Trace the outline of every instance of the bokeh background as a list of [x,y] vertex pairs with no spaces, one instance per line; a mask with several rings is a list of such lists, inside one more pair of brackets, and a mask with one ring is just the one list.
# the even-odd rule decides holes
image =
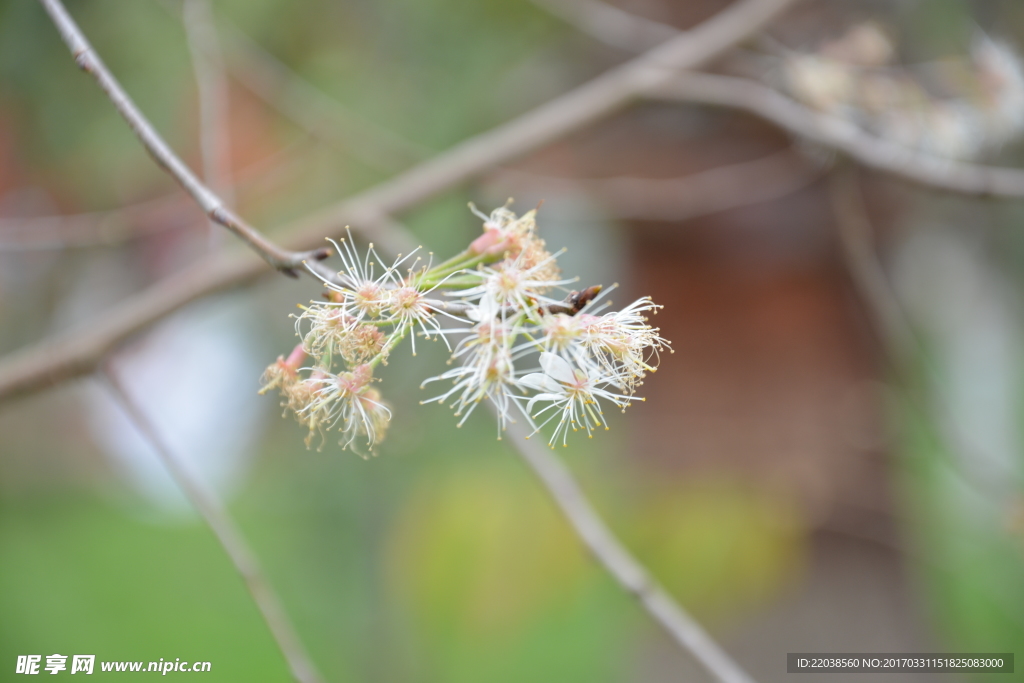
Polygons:
[[[540,233],[585,284],[620,282],[619,303],[647,294],[666,307],[654,321],[676,349],[642,388],[647,401],[613,420],[611,431],[559,450],[615,531],[665,585],[759,681],[785,681],[785,652],[1024,652],[1024,501],[1022,487],[1024,213],[1019,202],[965,199],[865,171],[857,174],[881,264],[917,341],[909,359],[892,362],[844,254],[828,187],[845,165],[824,150],[795,146],[812,172],[765,201],[689,216],[684,194],[667,193],[657,206],[620,206],[591,182],[614,177],[673,178],[764,157],[795,145],[783,132],[746,114],[674,103],[643,103],[397,217],[437,254],[458,250],[481,229],[465,205],[541,207]],[[299,425],[281,418],[274,398],[256,396],[261,368],[295,343],[289,312],[320,292],[310,280],[273,279],[190,306],[122,348],[111,361],[175,450],[215,486],[253,545],[317,664],[329,681],[697,681],[705,677],[590,559],[482,410],[460,430],[418,384],[444,367],[443,347],[396,352],[382,377],[396,416],[378,457],[365,461],[331,445],[308,452]],[[266,230],[379,182],[425,156],[518,115],[629,57],[527,0],[218,1],[211,2],[228,80],[229,184],[241,214]],[[91,377],[0,407],[0,680],[10,678],[17,654],[93,653],[101,660],[211,660],[210,681],[287,680],[285,664],[230,563],[100,383]],[[0,348],[6,353],[78,324],[212,249],[232,248],[144,152],[93,82],[78,71],[38,3],[0,1]],[[1012,0],[806,1],[727,64],[772,79],[785,50],[812,51],[867,19],[885,28],[903,65],[962,58],[981,31],[1024,50],[1024,7]],[[197,88],[180,2],[73,0],[68,8],[139,106],[194,169],[202,166]],[[679,28],[691,27],[727,4],[715,1],[632,0],[617,7]],[[985,162],[1021,166],[1021,147],[1010,142],[986,153]]]

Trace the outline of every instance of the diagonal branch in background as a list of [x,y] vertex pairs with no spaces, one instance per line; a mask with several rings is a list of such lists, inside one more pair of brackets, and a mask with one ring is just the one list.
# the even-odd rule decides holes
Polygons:
[[913,352],[919,350],[919,343],[903,309],[890,284],[873,242],[872,228],[855,169],[840,167],[832,174],[828,184],[829,196],[836,221],[845,264],[883,346],[897,368],[905,368]]
[[330,250],[325,248],[303,252],[292,252],[283,249],[267,239],[258,231],[230,210],[219,197],[198,179],[188,167],[174,153],[155,130],[105,66],[59,0],[39,0],[56,26],[79,67],[94,78],[156,162],[170,174],[196,202],[211,220],[233,232],[264,258],[272,266],[292,276],[304,261],[322,260],[330,254]]
[[[209,0],[185,0],[182,6],[182,20],[184,25],[197,87],[200,119],[199,131],[203,170],[202,176],[206,183],[229,205],[235,205],[231,165],[230,114],[229,88]],[[211,236],[215,240],[221,233],[211,224],[215,231]]]
[[[928,355],[888,278],[873,242],[873,231],[855,167],[839,168],[830,178],[829,190],[846,266],[890,362],[904,388],[907,399],[912,408],[934,426],[938,449],[949,456],[951,471],[962,481],[977,492],[982,499],[992,500],[1009,510],[1017,499],[1022,482],[1021,475],[983,455],[968,440],[957,426],[958,422],[937,370],[927,359]],[[930,398],[914,388],[922,382],[915,376],[913,362],[925,359],[921,366],[932,385]]]
[[536,5],[553,15],[557,16],[584,33],[609,46],[630,52],[641,53],[678,36],[682,31],[669,25],[629,13],[601,0],[530,0]]
[[[167,215],[187,213],[196,206],[187,195],[174,191],[168,194],[112,209],[72,214],[61,214],[0,217],[0,253],[7,252],[112,247],[177,227],[184,229],[196,227],[190,215],[187,222],[181,220],[170,222],[165,219]],[[266,192],[268,186],[276,186],[285,179],[295,175],[299,165],[308,163],[299,153],[309,144],[307,140],[295,142],[241,168],[237,174],[236,189]]]
[[[489,183],[497,187],[542,188],[546,191],[583,192],[591,196],[615,218],[629,220],[680,222],[715,213],[778,199],[805,187],[821,176],[826,167],[804,158],[792,149],[786,149],[754,160],[724,165],[674,178],[647,178],[620,176],[596,179],[588,179],[542,176],[511,169],[496,172]],[[510,190],[502,194],[516,194]]]
[[[283,229],[297,248],[311,249],[347,223],[372,234],[374,241],[386,251],[408,253],[410,244],[405,234],[388,228],[381,218],[406,210],[488,169],[536,149],[613,113],[673,76],[668,67],[683,69],[701,67],[757,32],[796,0],[745,0],[734,5],[684,35],[494,129],[467,140],[438,156],[347,200],[292,223]],[[198,298],[252,282],[267,271],[265,265],[248,254],[214,254],[114,306],[89,323],[0,359],[0,402],[92,372],[110,350],[147,326]],[[50,7],[56,0],[39,0]]]
[[[589,179],[543,176],[504,167],[489,176],[488,184],[507,187],[498,193],[503,196],[517,196],[518,189],[543,188],[547,191],[582,191],[597,197],[615,218],[678,222],[726,210],[776,199],[803,188],[821,175],[824,167],[812,164],[798,154],[783,152],[748,162],[729,165],[676,178],[654,179],[624,177]],[[281,63],[230,22],[221,20],[227,39],[232,76],[308,134],[373,165],[393,169],[428,156],[428,150],[362,118]],[[582,13],[611,30],[625,20],[646,22],[598,0],[533,0],[553,12],[556,5],[569,14]],[[632,46],[638,53],[682,33],[674,28],[653,22],[650,32],[630,26],[625,34],[642,37],[644,47]]]
[[568,469],[551,451],[535,440],[529,441],[530,431],[518,423],[512,423],[507,430],[516,438],[510,439],[518,454],[536,475],[583,543],[617,583],[627,592],[635,597],[646,612],[682,649],[690,653],[720,683],[754,683],[752,679],[731,659],[703,629],[650,575],[646,568],[635,559],[602,520],[584,494]]
[[352,112],[343,104],[304,79],[259,45],[234,24],[222,18],[223,35],[230,74],[246,88],[285,117],[310,134],[371,167],[388,172],[404,169],[434,153],[427,148],[406,139]]
[[819,113],[755,81],[742,78],[694,73],[687,73],[675,78],[651,93],[658,99],[739,109],[767,120],[796,136],[842,152],[863,165],[892,174],[931,188],[965,194],[1012,198],[1024,198],[1024,170],[986,166],[927,155],[868,133],[849,121]]
[[254,602],[282,653],[295,680],[299,683],[322,683],[322,679],[305,650],[277,595],[273,590],[252,550],[248,546],[241,532],[213,494],[207,488],[173,452],[160,436],[155,427],[126,390],[113,366],[109,361],[102,376],[113,397],[143,437],[152,447],[168,472],[210,529],[242,578]]

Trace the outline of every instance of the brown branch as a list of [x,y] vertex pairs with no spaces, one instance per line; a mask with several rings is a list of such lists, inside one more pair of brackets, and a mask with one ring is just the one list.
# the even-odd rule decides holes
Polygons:
[[39,0],[55,24],[79,67],[94,78],[156,162],[170,174],[196,202],[211,220],[233,232],[264,258],[272,266],[288,274],[294,274],[304,261],[321,260],[331,253],[325,248],[304,252],[287,251],[267,239],[257,230],[231,211],[214,192],[201,182],[167,145],[105,66],[59,0]]
[[432,154],[431,150],[408,140],[356,114],[340,102],[301,77],[230,22],[222,20],[228,63],[232,75],[246,88],[309,134],[377,169],[392,172],[420,161]]
[[[776,199],[802,188],[820,176],[821,167],[813,167],[794,154],[784,152],[760,159],[670,179],[625,178],[576,179],[541,176],[507,168],[494,173],[493,183],[517,186],[543,186],[546,191],[580,190],[598,196],[616,218],[676,222],[731,209]],[[223,21],[234,58],[232,72],[245,86],[309,134],[378,167],[392,169],[426,157],[428,150],[351,113],[343,104],[299,76],[231,24]],[[641,52],[682,33],[673,27],[637,17],[599,0],[533,0],[535,3],[568,20],[599,39],[634,52]],[[504,190],[506,196],[517,192]]]
[[828,184],[829,196],[837,224],[842,252],[847,269],[885,349],[899,369],[905,367],[914,351],[920,350],[917,338],[889,282],[873,242],[873,233],[854,168],[840,168],[833,174]]
[[[0,217],[0,234],[5,237],[0,243],[0,252],[14,252],[111,247],[147,237],[178,227],[189,229],[182,221],[158,220],[171,212],[178,214],[196,207],[188,196],[176,191],[168,194],[113,209],[72,214],[39,215],[18,217]],[[309,141],[298,141],[290,144],[244,166],[237,174],[237,190],[264,191],[292,176],[306,160],[298,154]],[[113,225],[126,227],[105,235]]]
[[752,679],[719,647],[703,629],[650,575],[643,565],[634,558],[602,520],[582,491],[569,470],[550,450],[535,440],[527,440],[530,432],[519,423],[512,423],[508,429],[516,438],[510,439],[519,455],[539,479],[574,530],[595,558],[624,590],[635,597],[646,612],[681,648],[693,655],[704,668],[721,683],[754,683]]
[[[522,155],[613,113],[672,76],[664,67],[695,68],[707,63],[758,31],[796,0],[743,0],[671,42],[629,62],[497,128],[467,140],[448,151],[350,199],[299,220],[283,229],[295,247],[309,249],[323,242],[324,237],[347,223],[369,232],[386,216],[401,212],[488,169]],[[250,283],[266,272],[265,266],[248,254],[215,254],[113,307],[86,325],[61,334],[0,359],[0,403],[91,372],[111,349],[154,322],[198,298]],[[406,253],[416,244],[396,231],[378,231],[373,238],[385,251]]]
[[[830,197],[838,228],[846,267],[896,374],[907,389],[907,398],[917,412],[932,422],[938,437],[939,450],[951,453],[950,465],[954,473],[984,499],[997,501],[1008,507],[1022,478],[1015,472],[979,454],[956,427],[957,421],[949,399],[942,387],[942,378],[934,366],[926,361],[916,368],[911,361],[928,357],[927,352],[891,285],[873,244],[872,229],[855,168],[850,167],[833,174],[829,185]],[[923,369],[934,387],[932,401],[912,389],[919,380],[915,372]]]
[[[0,243],[0,252],[28,251],[112,246],[119,243],[156,234],[174,226],[172,222],[147,222],[145,218],[168,211],[181,209],[184,202],[179,192],[108,210],[69,214],[40,215],[17,217],[0,217],[0,233],[4,238]],[[119,226],[126,224],[138,226],[131,230],[127,230],[116,238],[105,238],[103,234],[108,226]],[[22,240],[21,235],[28,237]]]
[[641,53],[678,36],[682,32],[672,26],[629,13],[601,0],[530,0],[535,4],[552,14],[562,19],[582,32],[609,46],[630,52]]
[[287,663],[294,679],[300,683],[322,683],[322,678],[306,652],[293,625],[290,621],[279,598],[273,590],[258,561],[238,528],[216,498],[198,478],[179,460],[161,437],[153,424],[132,398],[117,375],[112,363],[108,363],[103,376],[114,398],[131,421],[156,452],[164,466],[210,529],[242,578],[251,596]]
[[502,170],[494,174],[494,185],[542,189],[547,192],[577,191],[589,194],[616,218],[637,220],[679,222],[719,212],[774,200],[801,189],[820,177],[824,167],[812,164],[789,148],[754,160],[721,166],[679,177],[661,178],[618,177],[591,179],[541,176],[516,170]]
[[964,162],[923,154],[915,150],[895,144],[865,131],[849,121],[819,113],[757,82],[741,78],[693,73],[688,73],[671,80],[651,93],[656,98],[740,109],[765,119],[796,136],[840,151],[866,166],[893,174],[931,188],[966,194],[1013,198],[1024,197],[1024,170],[994,167]]
[[[199,134],[203,168],[202,178],[229,205],[235,204],[230,155],[229,90],[222,56],[210,5],[208,0],[185,0],[182,6],[182,19],[184,25],[197,87],[200,118]],[[212,234],[215,240],[221,233],[217,231]]]

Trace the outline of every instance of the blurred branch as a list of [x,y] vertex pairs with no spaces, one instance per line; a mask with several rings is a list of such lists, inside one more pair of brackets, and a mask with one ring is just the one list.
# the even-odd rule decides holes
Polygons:
[[[632,60],[551,101],[489,131],[466,140],[451,149],[349,199],[298,220],[283,229],[294,247],[308,249],[323,242],[324,237],[348,222],[368,234],[386,251],[407,253],[414,244],[405,234],[388,228],[381,218],[401,212],[490,168],[527,153],[613,113],[664,82],[674,74],[665,68],[687,69],[704,65],[758,31],[796,0],[743,0],[669,43]],[[265,265],[247,255],[217,253],[125,300],[86,324],[0,359],[0,403],[91,372],[109,351],[137,332],[192,301],[217,292],[251,283],[266,272]],[[57,0],[40,0],[51,7]]]
[[157,163],[170,173],[211,219],[236,234],[275,268],[292,275],[306,261],[322,260],[330,254],[329,249],[323,248],[312,251],[300,252],[287,251],[268,240],[258,231],[232,212],[215,193],[202,183],[174,153],[159,135],[110,73],[67,12],[59,0],[39,0],[56,26],[79,67],[93,77]]
[[230,72],[239,82],[286,118],[311,135],[377,169],[392,172],[424,159],[432,153],[429,149],[408,140],[352,112],[340,102],[301,77],[249,37],[232,23],[222,19]]
[[579,191],[591,195],[616,218],[637,220],[679,222],[710,214],[778,199],[808,185],[821,175],[825,167],[808,162],[790,148],[755,160],[725,165],[675,178],[658,178],[616,177],[596,179],[558,178],[504,169],[495,174],[496,182],[505,185],[543,188],[547,191]]
[[153,424],[134,401],[119,378],[112,363],[108,363],[103,376],[115,400],[145,439],[156,452],[164,466],[208,526],[244,581],[252,598],[289,666],[293,678],[300,683],[322,683],[322,679],[305,650],[279,599],[263,572],[256,557],[245,541],[243,535],[216,498],[182,461],[177,458],[160,436]]
[[643,565],[634,558],[598,515],[563,462],[547,448],[536,440],[527,440],[531,432],[517,423],[512,423],[508,429],[516,438],[510,439],[518,453],[542,483],[581,540],[612,577],[625,591],[634,596],[652,619],[683,649],[693,655],[714,678],[722,683],[754,683],[752,679],[715,643],[701,627],[650,575]]
[[829,194],[837,224],[843,256],[848,271],[886,350],[898,366],[905,367],[913,351],[918,350],[918,342],[902,307],[891,287],[873,242],[872,229],[854,168],[842,168],[833,173],[828,184]]
[[[182,18],[186,33],[197,88],[200,119],[199,134],[203,168],[202,179],[229,205],[235,205],[231,166],[229,118],[229,88],[209,0],[185,0],[182,7]],[[211,239],[216,240],[221,233],[211,221]]]
[[[0,253],[111,247],[185,226],[180,222],[153,219],[171,211],[178,214],[195,206],[190,198],[177,191],[162,196],[113,209],[72,214],[62,214],[13,217],[0,217]],[[295,171],[304,158],[296,153],[308,142],[304,141],[291,144],[243,167],[237,175],[237,188],[244,189],[278,183]]]
[[536,5],[553,15],[557,16],[584,33],[609,46],[629,52],[639,53],[650,49],[679,35],[681,31],[669,25],[632,14],[600,0],[530,0]]
[[765,119],[796,136],[840,151],[866,166],[887,172],[935,189],[967,194],[1013,198],[1024,197],[1024,170],[986,166],[926,155],[868,133],[851,122],[817,112],[755,81],[741,78],[687,72],[669,81],[652,94],[655,98],[740,109]]
[[[115,242],[104,238],[105,226],[124,224],[139,225],[138,229],[124,231],[126,239],[140,238],[158,233],[170,227],[169,223],[143,226],[145,217],[171,209],[177,211],[183,206],[179,194],[162,196],[109,210],[75,214],[14,217],[0,217],[0,233],[4,238],[0,243],[0,252],[13,252],[108,246]],[[23,233],[29,235],[30,239],[9,239]]]
[[[957,427],[957,418],[944,391],[937,371],[927,360],[927,353],[889,282],[872,240],[872,228],[855,168],[850,166],[832,175],[829,190],[847,268],[894,369],[905,386],[907,397],[916,411],[934,425],[938,438],[939,449],[952,455],[950,466],[954,476],[987,500],[993,501],[999,506],[1008,507],[1015,497],[1022,478],[1018,473],[995,463],[969,444]],[[915,382],[912,364],[915,358],[924,360],[921,366],[934,384],[933,400],[929,401],[913,389]]]

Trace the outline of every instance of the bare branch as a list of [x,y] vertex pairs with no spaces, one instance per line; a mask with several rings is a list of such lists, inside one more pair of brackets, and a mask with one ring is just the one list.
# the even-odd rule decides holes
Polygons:
[[547,192],[580,191],[591,195],[616,218],[638,220],[679,222],[719,212],[774,200],[803,188],[820,176],[825,167],[808,162],[789,148],[754,160],[727,165],[674,178],[658,178],[618,177],[595,179],[557,178],[512,170],[502,170],[495,174],[496,183],[503,186],[543,188]]
[[272,266],[292,275],[304,260],[319,260],[327,257],[331,251],[325,248],[303,253],[286,251],[268,240],[259,232],[230,210],[213,191],[203,184],[173,152],[159,135],[110,73],[67,12],[59,0],[39,0],[58,29],[79,67],[94,78],[158,164],[171,174],[212,220],[235,233]]
[[814,111],[766,86],[748,79],[695,73],[686,73],[651,91],[656,98],[740,109],[765,119],[797,136],[840,151],[866,166],[890,173],[932,188],[973,195],[983,195],[1011,198],[1024,197],[1024,170],[986,166],[932,156],[898,145],[866,132],[851,122]]
[[287,663],[294,679],[299,683],[322,683],[322,678],[311,661],[281,603],[262,570],[256,557],[246,542],[241,532],[213,494],[207,488],[174,454],[160,436],[152,423],[135,402],[120,381],[112,363],[108,364],[102,376],[115,399],[138,430],[156,452],[164,466],[210,529],[240,575]]
[[[113,209],[72,214],[38,215],[18,217],[0,217],[0,234],[5,237],[0,243],[0,252],[20,252],[69,249],[111,247],[157,234],[163,230],[185,227],[180,215],[196,206],[191,198],[176,191],[168,194]],[[265,192],[267,185],[276,184],[293,175],[305,159],[297,153],[309,142],[300,140],[246,165],[238,171],[236,187],[243,190],[257,187]],[[179,220],[166,220],[172,215]]]
[[197,86],[200,115],[200,146],[203,164],[203,179],[229,205],[235,204],[231,169],[229,119],[229,90],[222,56],[210,5],[208,0],[185,0],[182,7],[184,23]]
[[[939,438],[939,449],[953,454],[950,464],[953,473],[983,498],[1008,507],[1021,483],[1021,476],[1003,464],[981,454],[957,428],[958,421],[948,396],[942,388],[942,379],[934,366],[926,361],[920,368],[911,365],[915,357],[924,358],[928,355],[888,279],[873,243],[873,231],[856,173],[856,168],[850,167],[832,175],[830,186],[830,197],[840,233],[843,254],[849,273],[893,367],[907,389],[907,397],[916,411],[931,421]],[[931,401],[912,390],[918,379],[915,373],[923,368],[933,385]]]
[[222,20],[230,72],[239,82],[285,117],[313,136],[379,170],[390,171],[402,169],[429,156],[433,151],[406,139],[352,112],[340,102],[301,77],[254,41],[232,23]]
[[[501,126],[460,143],[453,148],[365,192],[299,220],[282,229],[291,237],[292,248],[310,249],[347,223],[370,233],[382,217],[397,214],[488,169],[536,149],[616,111],[675,75],[667,67],[686,69],[703,65],[752,35],[796,0],[745,0],[734,5],[679,38],[625,64]],[[262,264],[247,254],[229,255],[215,254],[113,307],[89,324],[56,336],[0,360],[0,402],[91,372],[107,352],[140,330],[194,300],[213,293],[248,284],[266,272]],[[387,240],[374,238],[386,251],[407,253],[417,243],[391,231]],[[51,5],[57,0],[40,0]]]
[[[0,217],[0,233],[6,238],[0,242],[0,252],[29,251],[99,246],[109,246],[116,243],[155,234],[171,226],[169,222],[144,225],[143,218],[172,209],[179,210],[183,202],[179,195],[167,195],[106,211],[87,212],[78,214],[13,217]],[[136,229],[119,231],[120,240],[103,235],[106,226],[117,226],[138,225]],[[27,235],[30,239],[20,239],[19,235]]]
[[552,14],[559,17],[582,32],[609,46],[629,52],[639,53],[650,49],[679,35],[681,31],[669,25],[632,14],[600,0],[530,0],[535,4]]
[[731,659],[662,587],[657,584],[644,567],[629,552],[605,524],[589,502],[566,466],[549,450],[535,440],[526,440],[530,433],[519,423],[512,423],[507,430],[516,438],[510,439],[518,453],[539,479],[581,540],[617,583],[627,592],[634,596],[652,619],[683,649],[693,655],[704,668],[722,683],[754,683],[752,679]]
[[898,367],[904,367],[918,344],[912,328],[889,283],[873,243],[872,229],[863,201],[860,188],[853,169],[839,169],[831,178],[828,187],[847,269],[886,349]]

